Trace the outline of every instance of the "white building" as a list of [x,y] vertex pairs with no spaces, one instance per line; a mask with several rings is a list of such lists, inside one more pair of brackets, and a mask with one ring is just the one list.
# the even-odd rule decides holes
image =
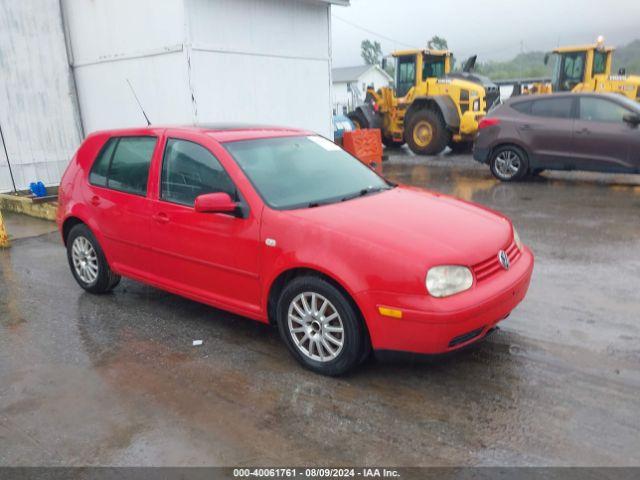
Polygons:
[[335,68],[332,70],[333,92],[333,111],[337,114],[342,114],[346,109],[346,113],[352,110],[363,101],[366,95],[366,90],[369,86],[373,86],[375,90],[382,87],[388,86],[392,80],[390,75],[377,65],[363,65],[353,67]]
[[331,4],[348,5],[346,0],[0,0],[0,123],[5,143],[0,146],[0,192],[12,189],[4,151],[6,147],[18,188],[26,188],[31,181],[41,180],[50,185],[57,183],[67,164],[85,134],[98,129],[144,125],[145,121],[126,81],[131,83],[153,124],[184,124],[214,122],[239,122],[283,125],[310,129],[331,136]]

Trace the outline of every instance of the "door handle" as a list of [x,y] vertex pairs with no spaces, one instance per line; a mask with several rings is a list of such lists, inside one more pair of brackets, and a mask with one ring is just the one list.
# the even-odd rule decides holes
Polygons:
[[581,129],[576,131],[576,134],[590,134],[591,132],[591,130],[587,128],[583,128]]
[[520,130],[530,130],[532,129],[531,125],[527,124],[525,124],[520,126]]
[[153,220],[161,224],[165,224],[169,222],[169,218],[167,214],[162,212],[152,216]]
[[91,199],[90,202],[93,206],[98,206],[100,203],[100,199],[99,197],[94,195]]

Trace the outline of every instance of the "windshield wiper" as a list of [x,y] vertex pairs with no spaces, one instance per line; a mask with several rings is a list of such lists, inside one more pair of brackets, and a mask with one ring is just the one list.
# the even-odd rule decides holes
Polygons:
[[373,193],[389,190],[395,187],[395,185],[387,185],[389,186],[372,187],[366,188],[352,194],[343,197],[338,199],[334,199],[322,201],[317,201],[311,202],[307,204],[307,208],[313,208],[339,202],[343,202],[349,200],[367,195]]
[[341,199],[342,202],[367,195],[372,193],[376,193],[382,191],[389,190],[394,187],[388,186],[382,186],[378,187],[369,187],[361,190],[351,195],[346,196]]

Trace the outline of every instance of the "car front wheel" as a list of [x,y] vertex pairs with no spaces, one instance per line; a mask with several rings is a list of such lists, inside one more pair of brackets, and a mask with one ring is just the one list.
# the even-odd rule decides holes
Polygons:
[[103,252],[97,240],[89,228],[83,224],[78,224],[71,229],[67,239],[67,253],[69,265],[72,273],[78,284],[84,289],[92,293],[105,293],[111,291],[120,281],[120,276],[116,274],[110,269]]
[[280,296],[277,307],[277,315],[279,331],[288,348],[297,361],[307,368],[317,373],[332,376],[344,374],[360,362],[366,349],[367,338],[360,317],[348,297],[332,284],[321,278],[313,276],[296,277],[286,286]]
[[525,152],[518,147],[509,145],[497,148],[492,154],[490,162],[491,173],[499,180],[507,182],[520,180],[528,173],[528,160]]

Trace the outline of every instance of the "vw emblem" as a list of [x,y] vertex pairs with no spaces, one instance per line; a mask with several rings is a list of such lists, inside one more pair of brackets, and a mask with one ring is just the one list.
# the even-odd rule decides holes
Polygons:
[[507,254],[504,250],[500,250],[498,253],[498,259],[500,263],[505,270],[507,270],[510,268],[510,264],[509,259]]

